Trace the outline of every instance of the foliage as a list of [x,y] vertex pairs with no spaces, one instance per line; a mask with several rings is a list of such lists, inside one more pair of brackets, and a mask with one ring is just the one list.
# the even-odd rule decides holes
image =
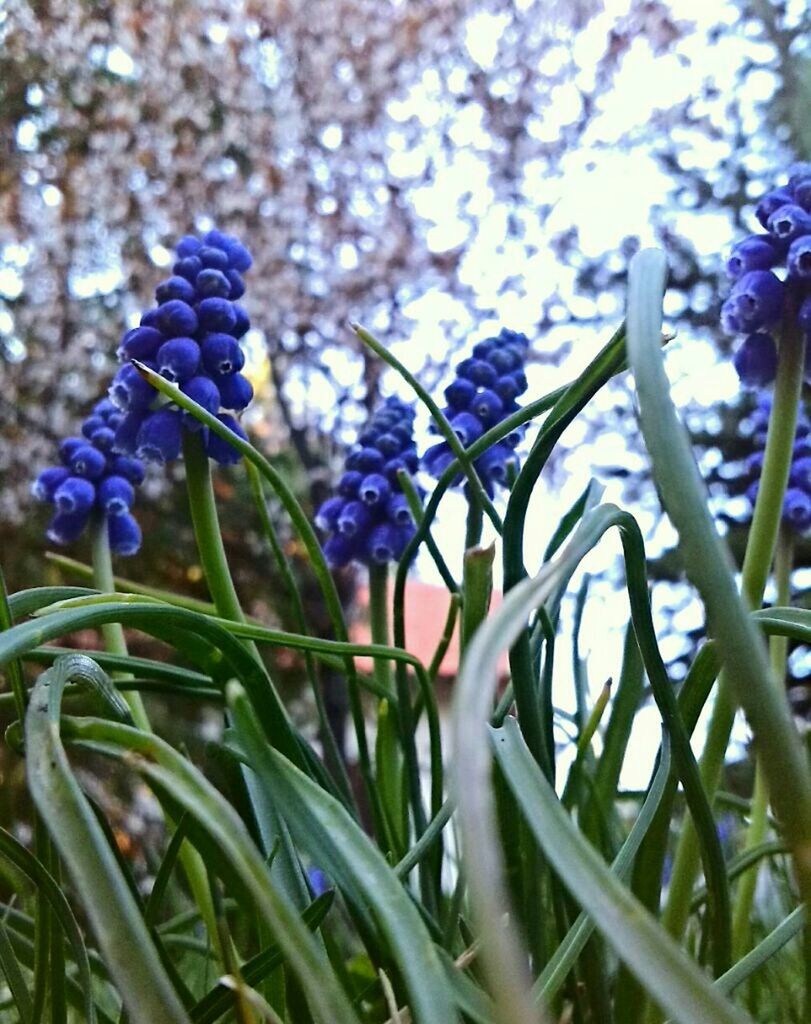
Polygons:
[[[54,1021],[495,1022],[805,1021],[810,1013],[811,774],[782,686],[790,647],[811,642],[811,614],[792,598],[792,568],[808,561],[808,440],[802,397],[808,317],[796,281],[808,277],[808,171],[757,208],[768,234],[740,242],[728,265],[734,289],[722,310],[718,255],[768,183],[778,156],[808,156],[808,13],[800,4],[736,0],[680,18],[678,5],[634,0],[619,14],[585,0],[561,6],[534,0],[200,4],[33,5],[19,0],[0,13],[0,368],[0,528],[11,595],[0,578],[0,705],[7,720],[0,846],[0,1021]],[[696,366],[708,337],[728,356],[717,321],[747,336],[734,361],[745,382],[775,385],[772,415],[744,400],[696,427],[698,396],[672,389],[700,446],[716,524],[662,368],[662,345],[677,330],[667,369]],[[125,333],[112,397],[129,411],[132,451],[176,464],[142,482],[137,511],[148,550],[115,577],[112,554],[137,554],[142,533],[129,512],[142,467],[110,452],[122,416],[102,401],[35,488],[57,511],[50,540],[90,533],[92,566],[54,555],[42,570],[40,517],[28,513],[27,483],[112,376],[115,339]],[[579,647],[598,602],[584,570],[616,534],[617,580],[631,613],[616,684],[594,689]],[[622,427],[624,465],[595,467],[626,479],[624,512],[592,480],[563,516],[531,504],[567,462],[594,463],[585,440]],[[418,556],[432,560],[448,591],[444,635],[430,664],[415,656],[404,613],[408,572]],[[700,600],[702,625],[679,638],[679,688],[649,586],[663,575]],[[740,708],[754,736],[755,786],[729,793],[730,728]],[[629,792],[620,780],[638,757],[631,734],[656,715],[662,737],[647,789]],[[351,561],[369,581],[372,643],[350,643]],[[449,724],[441,711],[436,674],[457,621],[463,655]],[[446,494],[463,482],[468,529],[440,545],[434,527]],[[508,308],[511,329],[477,343],[438,402],[437,387],[475,326],[494,334]],[[576,347],[579,375],[540,397],[538,364],[553,365]],[[657,494],[679,537],[676,552],[645,543]],[[206,238],[186,237],[154,310],[137,319],[175,238],[188,230]],[[420,465],[410,400],[440,438]],[[249,240],[255,265],[242,311],[247,251],[217,225]],[[565,714],[552,699],[570,680],[577,711]],[[662,252],[637,252],[646,233],[667,249],[668,292]],[[491,609],[495,557],[506,596]],[[592,359],[596,345],[620,319],[628,289],[627,319]],[[737,515],[728,493],[746,493],[752,508]],[[608,241],[598,231],[607,204],[613,212]],[[379,403],[383,370],[397,395]],[[344,476],[331,472],[353,439]],[[574,624],[561,609],[576,588]],[[560,651],[572,625],[572,665]],[[781,314],[798,330],[771,332]],[[481,546],[484,517],[497,544]],[[550,541],[534,565],[538,532]],[[768,272],[786,259],[785,282]]]
[[[160,406],[201,426],[183,441],[192,524],[212,604],[114,585],[105,521],[95,517],[93,589],[39,587],[3,596],[0,654],[17,719],[6,732],[9,745],[23,761],[36,824],[33,850],[0,831],[8,894],[0,934],[0,967],[8,985],[2,1011],[9,1020],[157,1021],[422,1022],[628,1021],[733,1022],[803,1019],[800,934],[811,883],[811,769],[785,700],[769,672],[764,632],[779,652],[782,638],[811,639],[811,613],[785,606],[751,614],[772,564],[792,455],[803,352],[780,344],[775,397],[740,597],[726,549],[707,511],[704,492],[662,368],[663,254],[645,250],[631,265],[627,321],[576,379],[462,439],[407,369],[362,327],[356,333],[412,382],[453,451],[426,501],[399,466],[413,521],[389,595],[387,559],[370,565],[373,643],[349,643],[341,600],[317,536],[286,480],[240,431],[147,363],[132,362]],[[559,524],[540,569],[526,567],[523,548],[529,498],[562,433],[613,379],[630,371],[636,381],[643,437],[666,508],[679,532],[687,568],[706,608],[711,631],[678,692],[668,677],[654,630],[642,533],[633,516],[588,491]],[[237,451],[261,511],[272,493],[296,530],[331,622],[332,640],[313,629],[298,595],[298,631],[275,630],[244,615],[230,575],[206,448],[214,435]],[[595,702],[576,664],[580,712],[573,721],[573,756],[555,740],[562,719],[551,699],[562,598],[585,558],[614,529],[621,538],[631,618],[617,692]],[[454,697],[449,759],[430,668],[409,653],[402,610],[406,572],[423,543],[444,570],[451,618],[461,606],[463,662]],[[776,820],[756,841],[736,827],[731,857],[718,830],[716,784],[704,762],[727,749],[726,715],[740,703],[753,730]],[[111,766],[146,783],[159,802],[165,835],[151,850],[152,880],[135,878],[105,814],[89,797],[87,779]],[[220,706],[224,728],[212,748],[225,773],[215,775],[152,729],[143,697],[157,684],[167,700]],[[618,783],[633,720],[643,704],[645,674],[661,719],[663,742],[637,815],[625,815]],[[322,757],[287,709],[262,652],[281,648],[304,652],[325,743]],[[462,583],[454,581],[429,531],[443,496],[462,474],[471,510]],[[354,784],[325,711],[315,662],[346,676],[360,774]],[[524,464],[502,482],[510,490],[505,512],[498,513],[477,470],[517,430],[533,437]],[[506,600],[491,611],[493,551],[476,547],[483,508],[501,533]],[[101,628],[108,653],[63,655],[52,641]],[[357,452],[377,452],[399,409],[409,437],[411,409],[391,404]],[[700,769],[689,742],[700,713],[715,688],[713,719]],[[763,861],[779,919],[743,885]],[[143,633],[161,644],[155,659],[130,658],[124,631]],[[294,595],[297,585],[271,527],[266,538]],[[682,835],[670,885],[664,874],[674,828]],[[498,663],[509,649],[512,680],[498,694]],[[417,740],[422,722],[428,728],[425,767]],[[703,888],[689,865],[691,849],[703,867]],[[742,903],[751,931],[732,929]],[[375,659],[371,677],[358,672],[359,656]],[[28,666],[49,665],[33,682]]]

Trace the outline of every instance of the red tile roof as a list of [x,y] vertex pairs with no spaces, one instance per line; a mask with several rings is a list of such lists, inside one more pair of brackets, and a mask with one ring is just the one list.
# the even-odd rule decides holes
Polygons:
[[[406,649],[417,657],[426,667],[430,664],[443,633],[451,600],[446,588],[411,579],[406,585],[405,606]],[[360,586],[357,595],[358,616],[350,625],[350,639],[356,643],[371,643],[368,616],[369,593],[367,587]],[[452,639],[441,665],[439,676],[447,680],[456,677],[459,666],[459,622],[457,618]],[[360,658],[356,660],[359,670],[369,672],[372,668],[372,659]],[[494,592],[491,601],[491,612],[500,605],[503,596],[498,592]],[[508,660],[505,653],[499,664],[501,676],[506,676]]]

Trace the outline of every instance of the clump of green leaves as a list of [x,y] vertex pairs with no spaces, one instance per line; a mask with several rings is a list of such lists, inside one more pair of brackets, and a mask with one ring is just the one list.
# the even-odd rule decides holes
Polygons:
[[[0,829],[0,855],[7,879],[0,933],[1,1020],[177,1022],[432,1024],[549,1021],[606,1022],[800,1020],[805,1012],[800,936],[811,885],[811,772],[783,694],[772,679],[763,635],[809,640],[811,612],[783,606],[753,611],[752,589],[769,575],[783,499],[777,484],[756,516],[741,598],[727,553],[707,514],[705,497],[662,370],[661,305],[665,268],[661,253],[645,252],[632,265],[627,321],[576,380],[503,418],[466,447],[456,443],[445,417],[399,362],[362,328],[358,336],[413,384],[452,452],[426,502],[403,476],[416,527],[397,565],[390,597],[384,568],[372,580],[373,643],[350,643],[339,596],[316,534],[282,475],[251,443],[147,366],[138,367],[148,383],[240,453],[260,522],[296,609],[298,632],[270,628],[244,616],[230,576],[205,451],[190,433],[185,458],[193,522],[212,604],[117,584],[99,530],[92,588],[40,587],[1,597],[0,658],[16,718],[6,739],[21,758],[36,813],[33,850]],[[644,436],[663,501],[680,535],[685,564],[706,608],[710,633],[678,691],[667,676],[651,614],[643,539],[632,513],[604,503],[592,484],[556,527],[539,571],[524,564],[529,499],[562,433],[613,376],[630,371],[635,377]],[[584,558],[614,530],[621,538],[631,616],[617,686],[593,701],[576,648],[573,676],[579,693],[571,756],[561,759],[551,690],[564,595]],[[718,837],[717,781],[697,764],[690,742],[703,706],[714,697],[717,715],[743,706],[754,735],[776,820],[766,836],[728,856]],[[146,896],[135,883],[108,824],[77,780],[76,758],[99,773],[106,762],[146,782],[160,803],[166,832]],[[158,690],[166,701],[189,700],[221,706],[226,726],[216,757],[228,770],[216,785],[187,754],[153,732],[139,695]],[[438,654],[428,666],[409,652],[403,612],[406,573],[424,544],[448,586],[448,619]],[[312,687],[328,749],[323,762],[286,709],[262,652],[273,647],[302,652],[304,681]],[[280,502],[300,540],[332,624],[332,639],[314,636],[265,504],[270,493]],[[646,682],[661,717],[662,745],[645,793],[623,794],[618,782]],[[472,508],[462,580],[456,582],[430,532],[442,498],[462,473]],[[345,675],[361,780],[354,787],[331,742],[319,684],[319,665]],[[476,474],[484,454],[524,427],[532,443],[501,514]],[[454,694],[449,758],[436,698],[435,673],[458,616],[464,656]],[[743,879],[766,862],[773,896],[744,942],[732,930]],[[483,509],[499,535],[506,598],[496,612],[489,609],[494,551],[477,546]],[[705,881],[676,866],[662,923],[662,894],[675,833],[688,833]],[[67,654],[53,643],[87,628],[102,630],[107,649],[90,655]],[[165,659],[131,657],[123,630],[138,630],[164,644]],[[509,652],[511,682],[496,692],[501,653]],[[774,400],[795,417],[797,396],[787,387]],[[416,736],[427,725],[428,765],[420,766]],[[357,657],[373,658],[376,670],[368,676],[358,671]]]

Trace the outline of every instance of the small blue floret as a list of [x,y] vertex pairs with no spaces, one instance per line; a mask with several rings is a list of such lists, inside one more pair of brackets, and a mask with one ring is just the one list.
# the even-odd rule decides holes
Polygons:
[[75,514],[88,512],[93,506],[96,496],[96,489],[90,481],[82,477],[69,476],[55,491],[53,497],[53,502],[60,513],[68,513]]
[[142,538],[141,529],[133,516],[126,512],[122,514],[110,516],[107,521],[109,543],[113,552],[123,556],[129,556],[135,554],[140,549]]
[[182,444],[182,422],[179,410],[170,408],[162,408],[148,415],[144,420],[138,432],[136,444],[136,453],[139,458],[163,464],[174,460],[179,456]]
[[45,469],[37,477],[32,488],[34,496],[53,505],[56,512],[47,529],[47,536],[53,543],[68,544],[78,539],[94,516],[100,521],[105,517],[127,513],[134,500],[134,485],[142,482],[144,473],[141,461],[114,453],[111,449],[113,437],[127,419],[108,399],[101,399],[80,427],[85,438],[67,438],[60,444],[59,451],[63,465]]
[[[232,465],[238,463],[242,457],[240,451],[229,442],[212,431],[209,431],[206,446],[207,454],[221,465]],[[236,419],[227,413],[221,413],[216,418],[243,440],[247,440],[247,436]]]
[[177,337],[167,341],[162,345],[157,354],[156,360],[158,372],[167,379],[174,383],[184,383],[193,377],[197,372],[200,363],[201,353],[199,345],[193,339],[186,337]]

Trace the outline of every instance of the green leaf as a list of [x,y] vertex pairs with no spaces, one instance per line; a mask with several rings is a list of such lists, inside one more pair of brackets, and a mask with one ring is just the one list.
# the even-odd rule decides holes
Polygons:
[[[612,874],[624,881],[629,875],[638,851],[653,821],[666,789],[671,766],[670,749],[665,737],[647,795],[637,818],[611,867]],[[537,998],[549,1003],[554,999],[591,935],[595,926],[587,911],[583,911],[544,968],[534,986],[534,993]],[[498,745],[495,749],[498,756],[499,749]]]
[[[233,992],[219,983],[192,1008],[190,1015],[194,1024],[212,1024],[231,1008],[233,1001]],[[284,961],[284,955],[279,945],[274,944],[248,960],[241,967],[242,978],[247,985],[255,986]],[[334,900],[334,893],[326,892],[320,896],[305,909],[302,915],[302,921],[313,931],[319,927],[329,911]]]
[[[153,735],[105,720],[68,718],[63,721],[63,734],[70,742],[122,761],[138,771],[160,796],[168,795],[175,806],[186,812],[239,878],[253,905],[274,935],[286,958],[306,988],[313,1011],[322,1024],[359,1024],[358,1019],[318,945],[288,898],[273,884],[266,864],[234,809],[198,770],[166,743]],[[262,748],[267,750],[267,740],[257,725]]]
[[12,996],[13,1001],[19,1015],[20,1024],[31,1024],[33,1008],[26,981],[4,923],[0,920],[0,968],[4,975]]
[[[262,531],[270,549],[289,601],[289,616],[296,631],[304,636],[308,631],[303,600],[294,574],[270,515],[261,477],[254,463],[246,462],[246,470],[253,500],[262,527]],[[323,689],[312,652],[305,649],[304,654],[305,670],[315,704],[319,725],[319,732],[325,744],[325,759],[338,778],[345,797],[351,802],[351,787],[343,757],[326,708]]]
[[[248,441],[232,431],[215,416],[190,399],[182,390],[143,364],[132,361],[139,371],[154,387],[235,448],[259,473],[268,483],[283,505],[307,552],[311,566],[321,590],[335,635],[339,641],[348,642],[348,632],[340,597],[313,526],[282,474]],[[374,800],[373,781],[371,777],[363,711],[361,704],[357,675],[353,661],[347,657],[344,662],[348,681],[351,710],[359,751],[359,757],[366,783]]]
[[569,536],[585,513],[599,504],[605,488],[596,481],[592,479],[572,506],[563,516],[557,526],[545,550],[542,561],[546,563],[554,556]]
[[[658,646],[654,630],[647,585],[644,546],[639,528],[632,516],[611,505],[604,505],[589,512],[557,559],[547,564],[535,578],[521,583],[523,589],[517,597],[505,603],[475,638],[476,656],[470,664],[465,661],[458,689],[458,695],[477,686],[477,701],[491,692],[485,689],[482,697],[480,659],[493,657],[493,650],[501,650],[524,632],[523,625],[534,608],[556,598],[581,560],[610,528],[617,527],[621,536],[634,629],[656,702],[672,744],[673,756],[698,833],[706,874],[711,880],[713,947],[719,974],[729,955],[729,894],[723,856],[710,805],[702,785],[687,733]],[[460,708],[458,749],[466,748],[472,758],[476,757],[469,739],[481,727],[485,717],[480,706],[470,702],[465,713]],[[473,720],[475,706],[480,716]]]
[[84,596],[91,596],[97,592],[93,589],[76,587],[59,586],[57,587],[41,587],[22,590],[10,595],[8,599],[9,608],[13,618],[19,620],[46,606],[72,598]]
[[70,944],[77,967],[81,986],[85,994],[84,1010],[86,1021],[91,1024],[95,1021],[95,1010],[92,1000],[89,959],[84,941],[77,922],[60,886],[39,859],[35,856],[13,836],[4,829],[0,828],[0,854],[11,862],[28,877],[49,904],[54,917],[59,924]]
[[[7,906],[3,909],[9,918],[6,928],[14,949],[15,954],[22,965],[31,971],[35,963],[35,948],[31,937],[35,932],[34,920]],[[83,989],[74,977],[68,975],[65,979],[66,995],[70,1004],[81,1014],[85,1013],[89,993]],[[94,974],[106,982],[109,977],[105,966],[95,952],[91,957]],[[114,1020],[100,1005],[94,1004],[95,1019],[101,1024],[115,1024]],[[87,1017],[83,1016],[78,1018],[83,1024]]]
[[684,1024],[707,1021],[716,1024],[742,1024],[751,1020],[745,1013],[727,1002],[702,971],[667,934],[626,888],[577,829],[532,757],[514,721],[509,719],[502,728],[491,732],[498,762],[536,837],[553,866],[569,890],[587,910],[597,927],[616,952],[675,1020]]
[[[18,718],[23,719],[25,712],[27,695],[21,667],[19,660],[14,660],[9,664],[8,673],[13,698],[15,702]],[[12,627],[14,623],[14,615],[10,605],[4,575],[0,566],[0,631],[6,630]]]
[[[76,630],[111,622],[131,625],[153,635],[173,635],[176,644],[183,635],[199,636],[216,648],[227,674],[241,679],[250,694],[268,736],[293,759],[304,765],[299,745],[300,741],[292,727],[284,707],[265,670],[234,635],[236,625],[211,619],[198,613],[157,602],[133,603],[123,600],[107,600],[97,604],[92,596],[88,605],[56,612],[18,625],[0,635],[0,664],[46,642]],[[242,630],[255,628],[240,624]]]
[[[154,587],[121,576],[113,576],[116,592],[142,595],[205,614],[217,614],[213,603],[178,594],[172,591]],[[55,552],[45,552],[45,558],[68,573],[72,573],[82,579],[94,582],[94,569],[85,563]]]
[[[134,676],[143,677],[153,680],[164,680],[179,687],[202,688],[210,687],[212,683],[211,677],[205,674],[161,661],[129,655],[115,655],[102,651],[92,651],[93,661],[106,671],[114,671],[130,673]],[[32,649],[23,656],[25,660],[50,666],[58,656],[76,652],[69,647],[50,646]]]
[[718,534],[707,506],[707,494],[695,464],[688,437],[673,405],[661,353],[662,300],[667,267],[664,255],[657,250],[646,250],[636,255],[631,266],[628,307],[628,353],[636,381],[642,430],[665,507],[679,535],[681,552],[689,577],[700,592],[707,611],[709,631],[717,639],[725,669],[752,728],[772,796],[794,854],[798,877],[805,900],[811,899],[811,771],[784,695],[772,679],[765,645],[738,593],[731,556]]
[[350,883],[346,897],[367,903],[388,942],[409,992],[410,1007],[416,1024],[449,1024],[458,1020],[439,960],[428,931],[410,897],[376,847],[340,804],[284,759],[275,755],[262,739],[256,719],[240,687],[230,683],[228,693],[229,703],[245,749],[245,756],[285,816],[294,839],[339,885],[344,878]]
[[393,841],[393,847],[399,857],[408,847],[408,814],[404,791],[404,774],[403,755],[398,743],[399,733],[395,719],[388,701],[383,699],[378,704],[375,746],[375,758],[376,778],[382,806],[386,815],[388,831]]
[[[532,610],[555,598],[584,556],[612,525],[619,527],[623,543],[634,626],[664,725],[672,741],[675,760],[691,801],[691,810],[704,810],[701,833],[708,854],[707,863],[719,866],[724,888],[727,882],[715,827],[696,769],[695,763],[653,632],[645,575],[644,548],[634,518],[609,505],[593,510],[584,519],[558,559],[547,564],[535,578],[525,580],[508,593],[500,609],[480,628],[464,659],[454,702],[455,793],[458,801],[463,838],[463,850],[471,884],[470,893],[482,929],[503,914],[507,904],[501,856],[496,835],[484,731],[494,693],[498,655],[523,632]],[[509,929],[482,931],[483,947],[491,983],[506,1020],[523,1013],[531,1020],[528,998],[520,996],[528,983],[518,940]],[[729,914],[716,914],[716,920],[728,926]],[[722,887],[713,893],[717,899]]]
[[616,819],[614,803],[618,782],[634,719],[642,697],[644,673],[642,661],[633,628],[629,622],[625,636],[622,665],[618,684],[612,702],[611,713],[603,737],[603,750],[596,767],[594,782],[585,807],[582,822],[583,831],[593,840]]
[[496,547],[492,544],[485,548],[475,547],[465,551],[463,577],[464,582],[461,629],[461,642],[463,650],[487,614],[489,609],[492,592],[492,570]]
[[730,993],[772,957],[788,942],[801,931],[806,921],[806,908],[801,906],[797,908],[753,949],[715,982],[715,987],[726,993]]
[[151,1024],[160,1021],[188,1024],[188,1018],[167,976],[134,899],[88,803],[73,776],[60,739],[59,720],[62,693],[67,682],[78,677],[101,677],[101,670],[85,656],[61,659],[37,680],[26,717],[26,767],[30,793],[72,877],[100,947],[134,1024]]
[[[526,519],[530,498],[539,477],[551,453],[565,429],[607,381],[617,372],[624,360],[625,329],[623,324],[587,368],[561,395],[541,429],[511,491],[504,523],[503,567],[505,593],[526,576],[523,554]],[[533,753],[550,778],[552,773],[553,751],[546,749],[546,738],[538,708],[537,685],[533,669],[529,636],[525,629],[518,636],[510,651],[510,664],[519,721]]]

